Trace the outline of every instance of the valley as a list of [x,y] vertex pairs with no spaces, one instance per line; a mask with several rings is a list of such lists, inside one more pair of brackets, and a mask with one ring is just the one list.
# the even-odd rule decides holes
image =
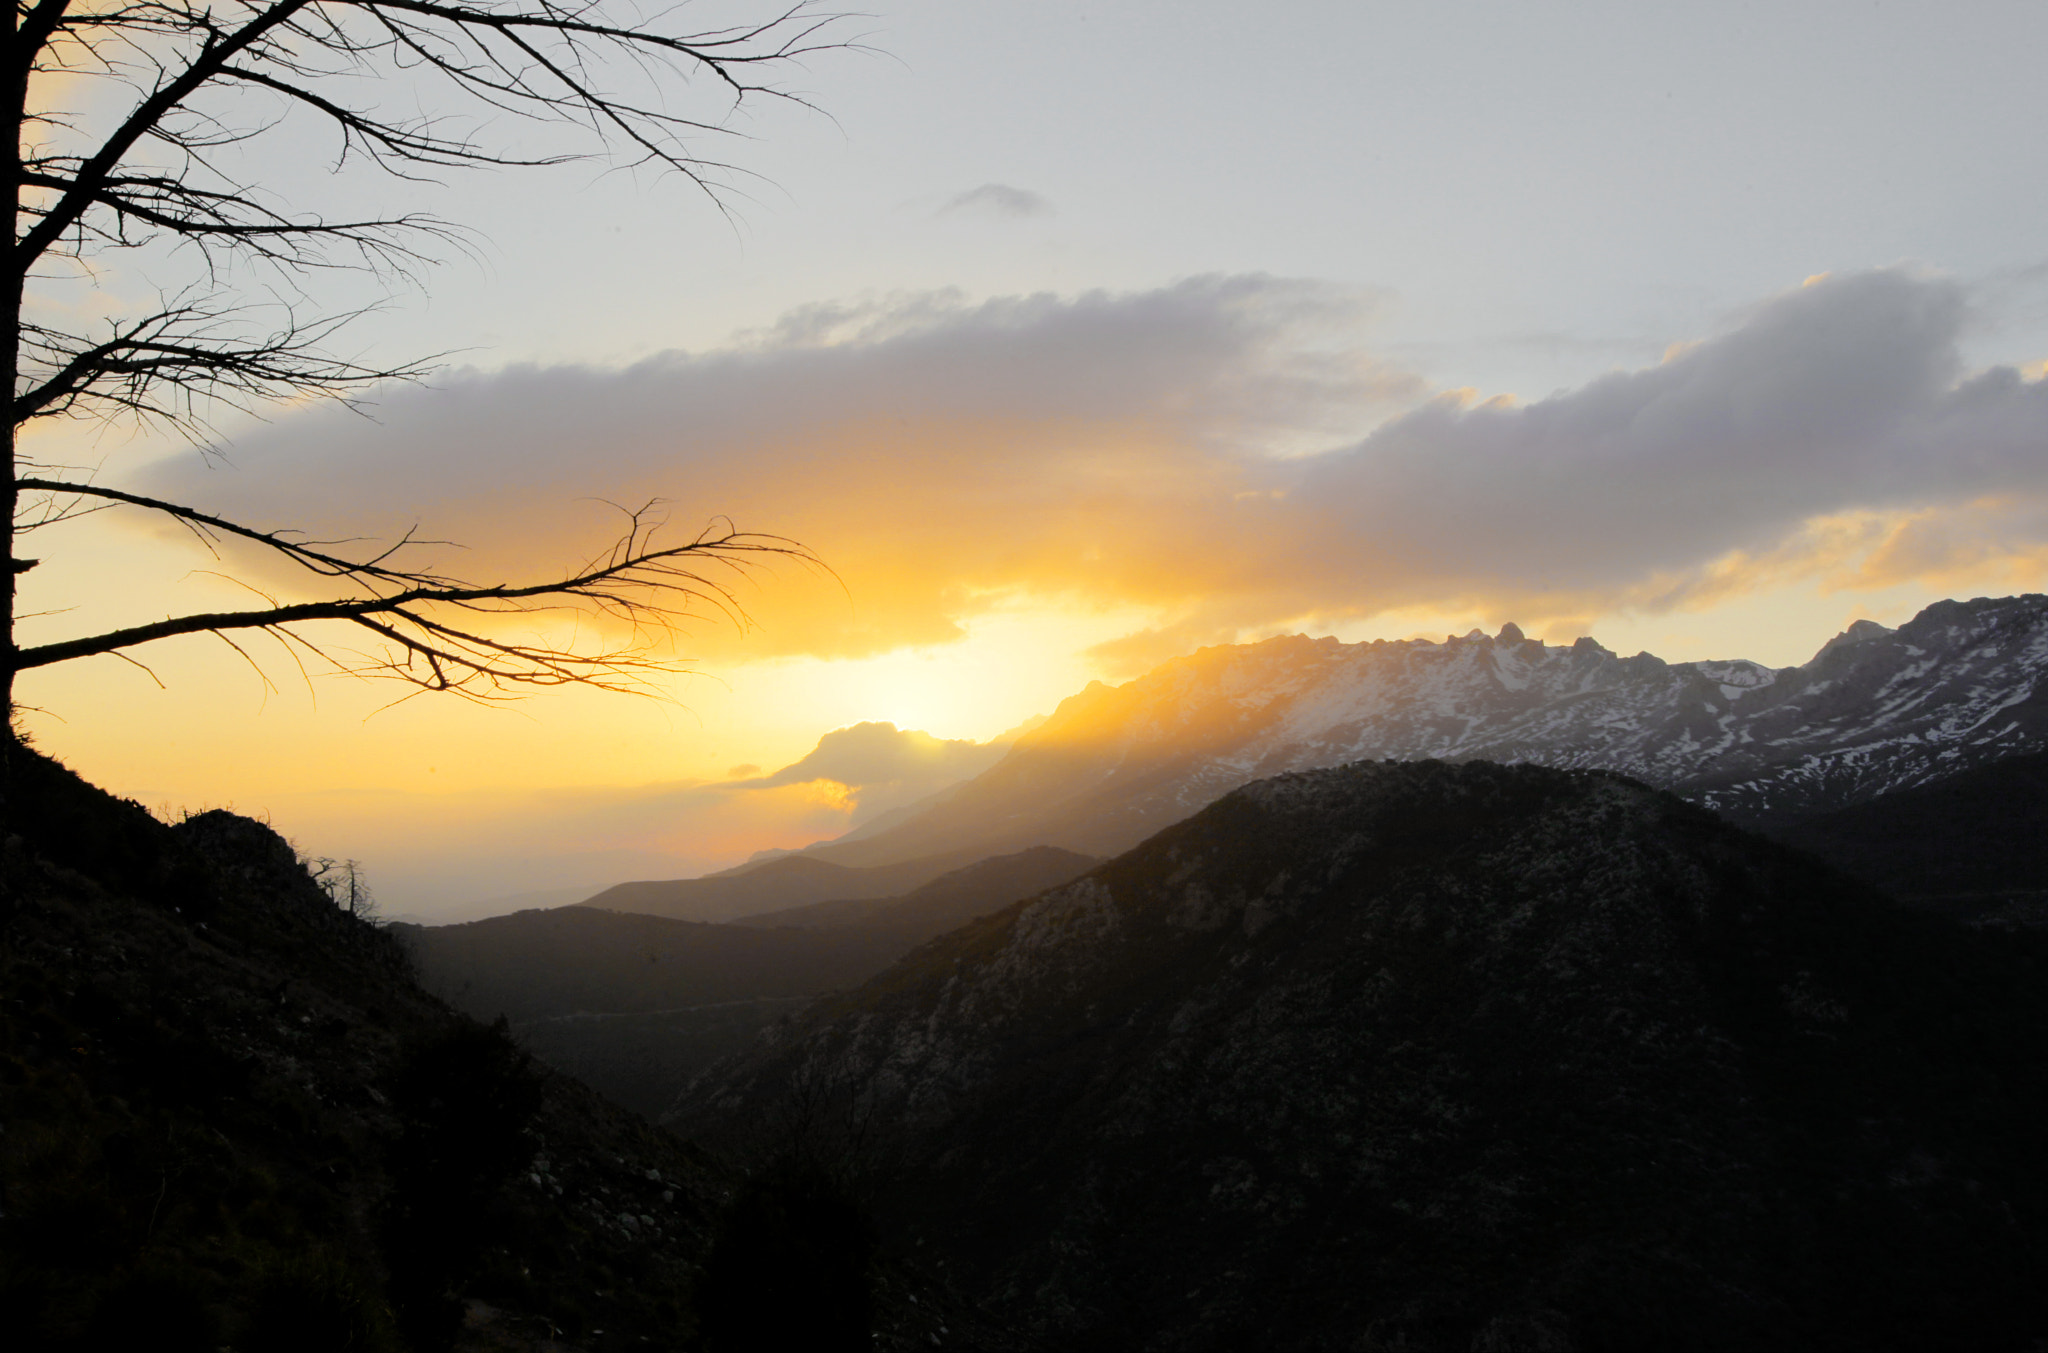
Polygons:
[[642,1113],[657,1114],[691,1078],[812,998],[863,982],[922,942],[1074,876],[1257,778],[1365,759],[1482,761],[1623,772],[1813,854],[1910,904],[1975,917],[2036,915],[2048,896],[2048,810],[2038,767],[2048,745],[2048,597],[1940,603],[1895,631],[1859,621],[1801,666],[1775,670],[1744,661],[1668,664],[1648,654],[1622,659],[1588,640],[1551,647],[1508,627],[1499,634],[1349,646],[1297,637],[1195,653],[1125,685],[1077,693],[987,770],[854,835],[696,879],[621,883],[568,907],[455,926],[402,928],[434,992],[483,1019],[505,1015],[539,1053]]

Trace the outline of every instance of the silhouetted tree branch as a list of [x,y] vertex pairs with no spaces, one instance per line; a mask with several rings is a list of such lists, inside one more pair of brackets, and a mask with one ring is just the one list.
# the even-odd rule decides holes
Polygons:
[[[7,342],[13,375],[6,569],[8,625],[0,650],[0,703],[11,716],[15,673],[188,633],[263,630],[327,657],[328,647],[303,627],[342,622],[377,642],[374,656],[337,660],[344,669],[485,698],[566,682],[624,689],[668,665],[641,640],[707,608],[740,617],[729,582],[764,557],[812,558],[792,541],[738,530],[723,520],[677,545],[658,542],[655,505],[628,514],[624,534],[582,568],[534,582],[481,585],[402,563],[411,536],[383,548],[314,541],[49,471],[24,459],[18,433],[35,419],[91,417],[161,422],[203,439],[211,412],[284,398],[350,397],[377,383],[422,376],[424,364],[376,365],[333,354],[327,345],[351,313],[302,319],[303,283],[329,268],[408,276],[459,235],[455,226],[418,214],[336,219],[291,210],[231,171],[236,147],[311,118],[337,137],[337,163],[358,159],[401,179],[457,168],[531,166],[596,155],[681,173],[719,203],[737,170],[697,151],[700,136],[722,130],[718,109],[755,97],[803,101],[774,83],[792,64],[831,46],[835,18],[800,3],[752,24],[691,33],[674,25],[681,8],[649,10],[630,0],[488,0],[449,4],[402,0],[15,0],[7,76],[14,141],[15,242],[8,266]],[[107,506],[163,513],[210,542],[229,537],[272,552],[324,582],[326,598],[187,616],[20,648],[14,636],[16,580],[37,564],[17,547],[26,533]],[[103,255],[130,250],[185,252],[194,281],[151,311],[80,330],[61,307],[37,304],[34,283],[78,274]],[[624,623],[637,642],[605,652],[504,638],[506,615],[565,608],[594,611]],[[479,129],[504,117],[579,129],[583,148],[528,150]],[[446,111],[396,116],[408,100],[378,96],[393,82],[439,87]],[[700,116],[672,110],[667,99],[694,79],[717,96]],[[266,268],[288,296],[226,283]],[[268,96],[273,114],[251,118],[248,96]]]
[[[398,568],[388,562],[412,537],[357,561],[284,533],[260,531],[179,505],[97,486],[30,478],[17,481],[26,490],[83,496],[154,509],[182,522],[209,542],[223,535],[256,542],[319,576],[350,584],[356,595],[242,611],[199,613],[16,650],[17,670],[118,651],[163,638],[206,632],[266,630],[330,659],[329,651],[292,628],[314,621],[346,621],[388,642],[386,657],[360,664],[335,663],[353,672],[394,677],[418,686],[484,698],[541,686],[584,684],[615,690],[633,689],[646,675],[668,670],[669,663],[636,647],[592,652],[498,640],[478,631],[490,617],[581,605],[627,623],[633,631],[668,630],[678,621],[707,607],[737,618],[744,615],[728,585],[705,575],[706,565],[739,573],[752,556],[812,559],[804,547],[777,537],[739,531],[723,520],[681,545],[659,544],[657,503],[628,514],[629,528],[606,552],[570,574],[533,584],[474,586],[444,575]],[[475,619],[459,624],[436,615],[451,610]]]

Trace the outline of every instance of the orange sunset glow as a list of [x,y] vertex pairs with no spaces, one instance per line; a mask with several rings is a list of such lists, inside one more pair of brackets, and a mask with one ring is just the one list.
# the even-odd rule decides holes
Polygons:
[[[484,708],[336,675],[317,655],[260,634],[236,648],[202,635],[30,672],[22,681],[30,733],[89,775],[165,812],[220,804],[266,815],[309,849],[371,861],[401,911],[640,876],[684,876],[840,834],[919,786],[844,778],[739,788],[802,760],[829,732],[874,722],[952,742],[988,744],[1096,681],[1121,682],[1198,648],[1297,633],[1363,640],[1521,627],[1556,643],[1590,633],[1615,651],[1795,664],[1856,617],[1896,623],[1935,598],[2048,587],[2048,497],[2038,469],[2047,393],[2034,273],[1994,271],[2032,248],[1885,236],[1819,259],[1805,238],[1680,220],[1610,175],[1563,197],[1536,183],[1487,188],[1489,157],[1449,131],[1386,144],[1365,197],[1322,174],[1255,170],[1280,218],[1208,204],[1202,163],[1147,149],[1136,126],[1108,117],[1125,152],[1160,165],[1159,203],[1120,197],[1113,161],[1015,148],[1023,187],[970,164],[1023,132],[955,143],[932,116],[913,135],[888,99],[958,97],[968,68],[1033,106],[1032,80],[972,22],[919,7],[902,16],[912,43],[957,53],[915,77],[839,70],[825,98],[853,140],[830,143],[791,109],[764,113],[761,155],[798,204],[748,208],[743,248],[676,213],[667,189],[539,171],[418,190],[452,216],[476,206],[490,249],[359,322],[366,351],[453,350],[422,381],[378,386],[356,412],[310,397],[232,415],[200,450],[147,425],[56,422],[28,430],[34,456],[232,518],[340,541],[419,537],[407,565],[508,583],[572,567],[607,547],[630,509],[654,502],[676,541],[724,518],[810,552],[707,571],[703,601],[670,627],[575,608],[491,621],[495,637],[592,650],[628,645],[665,665],[633,696],[564,689]],[[23,642],[317,593],[273,557],[118,509],[47,530],[23,587]],[[1497,191],[1591,217],[1477,250],[1464,216],[1438,230],[1452,163],[1459,196]],[[49,304],[120,311],[146,284],[140,265],[58,285]],[[1694,242],[1699,290],[1667,294],[1659,256],[1630,251],[1655,234]],[[285,192],[353,191],[352,170],[320,182],[287,156],[258,166]],[[1713,163],[1719,129],[1672,104],[1666,131]],[[1763,168],[1791,198],[1810,190],[1804,158]],[[307,630],[344,667],[361,659],[356,637]],[[1843,156],[1880,155],[1845,121]]]
[[891,0],[855,13],[812,0],[16,0],[13,387],[0,729],[0,1334],[10,1349],[492,1353],[1454,1349],[2048,1350],[2048,850],[2048,6],[1291,0]]

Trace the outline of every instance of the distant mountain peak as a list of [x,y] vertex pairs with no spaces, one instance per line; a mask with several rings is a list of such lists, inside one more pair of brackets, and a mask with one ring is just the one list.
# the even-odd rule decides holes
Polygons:
[[1894,635],[1898,631],[1867,618],[1863,618],[1854,621],[1843,631],[1825,644],[1821,650],[1822,653]]

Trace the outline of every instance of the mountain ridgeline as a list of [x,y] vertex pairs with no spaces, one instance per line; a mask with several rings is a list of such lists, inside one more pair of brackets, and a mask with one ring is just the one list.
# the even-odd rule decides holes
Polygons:
[[812,1122],[867,1125],[860,1143],[908,1251],[942,1256],[957,1291],[1034,1347],[1122,1349],[2025,1348],[2048,1332],[2042,1156],[2048,1016],[2039,936],[1968,929],[1904,911],[1862,885],[1670,795],[1604,772],[1425,762],[1357,764],[1260,780],[1082,877],[931,942],[857,991],[830,999],[685,1095],[668,1121],[715,1142],[808,1104]]
[[576,905],[607,910],[663,916],[673,919],[715,923],[827,901],[892,897],[912,890],[952,870],[981,860],[984,856],[971,850],[951,850],[924,857],[853,868],[805,854],[788,854],[694,879],[627,882],[612,886]]
[[1255,778],[1366,759],[1481,760],[1618,771],[1767,831],[2048,746],[2048,596],[1937,603],[1894,631],[1862,620],[1801,666],[1775,670],[1747,661],[1668,663],[1646,653],[1623,659],[1587,638],[1561,648],[1527,638],[1512,624],[1493,636],[1351,644],[1297,637],[1199,651],[1116,688],[1096,684],[1070,699],[995,766],[890,829],[813,847],[800,858],[867,868],[949,853],[979,858],[1045,844],[1103,857],[1117,854]]
[[1049,846],[1038,846],[950,871],[896,898],[827,901],[737,918],[740,925],[783,929],[830,930],[893,936],[906,948],[951,930],[1011,902],[1064,883],[1102,862],[1096,858]]

